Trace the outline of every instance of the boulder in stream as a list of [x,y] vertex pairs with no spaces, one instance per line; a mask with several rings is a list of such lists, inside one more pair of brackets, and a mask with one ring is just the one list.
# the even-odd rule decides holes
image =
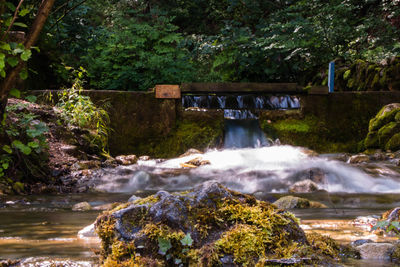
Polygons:
[[388,243],[366,243],[355,248],[360,251],[361,259],[365,259],[384,260],[389,260],[395,248],[394,244]]
[[319,189],[318,185],[316,183],[309,179],[305,179],[307,180],[300,181],[295,183],[289,187],[289,192],[292,193],[309,193],[318,191]]
[[120,155],[115,158],[118,164],[125,165],[130,165],[135,164],[138,160],[136,156],[137,155]]
[[280,198],[276,201],[273,204],[277,206],[277,207],[281,209],[285,209],[302,208],[300,209],[307,208],[327,208],[327,206],[321,203],[315,201],[311,201],[307,199],[293,196],[286,196]]
[[75,204],[72,208],[73,211],[88,211],[92,209],[92,206],[87,202],[82,202]]
[[348,163],[353,164],[366,163],[370,161],[370,157],[367,155],[363,154],[359,154],[357,155],[351,156],[348,161]]
[[294,215],[267,202],[256,200],[254,197],[230,190],[215,182],[207,182],[189,191],[174,193],[160,191],[154,195],[121,205],[110,211],[105,212],[98,217],[95,224],[96,230],[102,242],[101,253],[103,264],[107,266],[173,266],[182,264],[184,266],[253,266],[257,264],[269,264],[271,259],[283,264],[286,261],[298,264],[313,262],[331,261],[337,257],[339,245],[329,238],[313,238],[308,240]]

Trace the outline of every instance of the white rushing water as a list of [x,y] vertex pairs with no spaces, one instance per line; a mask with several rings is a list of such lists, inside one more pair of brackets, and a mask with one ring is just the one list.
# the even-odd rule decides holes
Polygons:
[[[329,159],[324,157],[308,156],[303,148],[288,146],[272,146],[268,147],[237,149],[213,150],[203,154],[197,154],[185,157],[173,159],[160,163],[153,161],[142,161],[137,165],[104,170],[100,177],[99,189],[111,192],[126,192],[133,193],[137,191],[156,190],[186,190],[207,180],[216,180],[232,189],[247,193],[265,192],[287,192],[289,186],[298,181],[308,179],[307,174],[309,170],[317,168],[324,175],[318,182],[319,187],[331,192],[368,193],[395,193],[400,192],[400,179],[383,175],[374,177],[366,173],[360,168],[338,161]],[[183,169],[180,165],[196,157],[200,157],[204,160],[208,160],[211,164],[192,169]]]

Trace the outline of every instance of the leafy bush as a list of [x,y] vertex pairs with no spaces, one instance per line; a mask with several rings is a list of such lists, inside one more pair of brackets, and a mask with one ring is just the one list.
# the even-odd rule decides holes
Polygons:
[[[71,88],[65,89],[59,94],[59,100],[56,106],[61,110],[61,116],[64,121],[70,125],[77,126],[82,128],[91,130],[91,134],[87,136],[91,145],[99,148],[101,152],[107,153],[108,141],[108,137],[110,130],[109,125],[110,121],[108,113],[104,108],[96,106],[92,101],[90,97],[82,94],[83,86],[82,88],[83,83],[82,79],[85,71],[82,67],[77,73],[77,77],[74,82]],[[106,102],[104,106],[109,106]]]
[[[0,158],[0,183],[11,185],[15,191],[20,192],[24,191],[24,185],[20,182],[28,179],[33,180],[42,180],[46,176],[41,166],[46,162],[48,145],[46,135],[48,128],[44,122],[39,120],[38,116],[28,111],[27,107],[29,104],[23,104],[20,103],[7,106],[7,114],[12,114],[9,119],[5,119],[0,127],[3,141],[1,145]],[[29,98],[34,100],[34,97]]]

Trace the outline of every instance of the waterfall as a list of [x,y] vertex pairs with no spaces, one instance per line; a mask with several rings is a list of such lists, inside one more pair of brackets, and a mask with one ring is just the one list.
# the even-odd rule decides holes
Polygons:
[[258,121],[257,110],[277,110],[300,109],[300,101],[297,96],[285,95],[235,95],[184,95],[182,98],[182,104],[184,108],[219,109],[224,109],[225,127],[224,148],[254,148],[268,146],[271,144],[260,127]]
[[270,144],[265,135],[260,128],[258,120],[252,119],[225,119],[225,127],[224,148],[253,148],[266,146],[270,145]]
[[269,110],[280,109],[300,109],[300,101],[297,96],[283,95],[285,96],[263,95],[226,95],[222,96],[210,95],[184,95],[182,98],[182,106],[185,108],[189,108],[193,107],[198,108],[225,109],[244,109],[248,110],[261,109]]

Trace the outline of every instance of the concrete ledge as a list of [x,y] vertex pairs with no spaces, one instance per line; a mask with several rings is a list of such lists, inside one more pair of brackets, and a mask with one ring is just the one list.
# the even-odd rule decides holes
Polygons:
[[180,87],[182,92],[189,93],[225,93],[242,92],[273,93],[301,93],[302,89],[295,83],[183,83]]

